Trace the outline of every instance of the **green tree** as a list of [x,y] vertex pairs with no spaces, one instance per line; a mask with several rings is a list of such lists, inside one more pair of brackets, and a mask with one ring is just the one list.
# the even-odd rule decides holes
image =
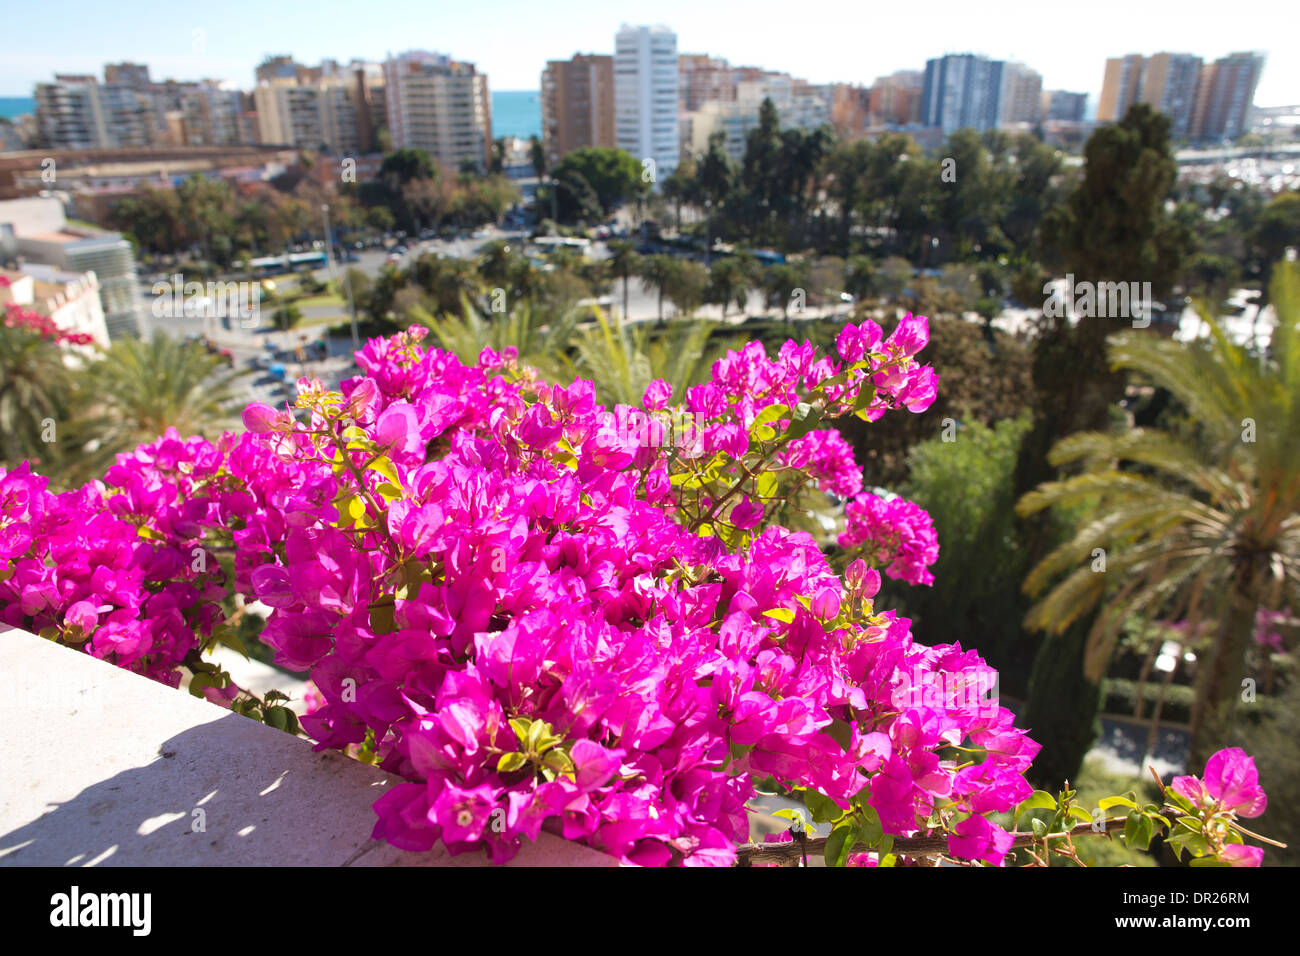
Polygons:
[[[580,217],[601,218],[608,216],[622,203],[634,197],[640,184],[642,169],[641,164],[624,150],[602,147],[584,147],[568,153],[553,170],[551,178],[569,186],[558,193],[561,221],[571,221]],[[595,204],[586,200],[588,188]]]
[[534,171],[535,176],[540,179],[544,176],[547,170],[547,163],[544,145],[541,139],[535,135],[530,135],[528,148],[530,163]]
[[641,259],[640,274],[644,291],[656,290],[658,294],[658,320],[661,325],[664,323],[663,302],[665,295],[673,280],[673,275],[678,265],[678,261],[669,255],[658,254]]
[[709,279],[709,271],[701,264],[688,260],[676,261],[676,267],[670,272],[665,294],[677,309],[679,315],[689,315],[704,302]]
[[[1064,205],[1051,210],[1042,224],[1046,253],[1079,280],[1094,282],[1150,281],[1156,298],[1165,294],[1179,273],[1191,239],[1165,208],[1178,172],[1169,145],[1169,118],[1137,103],[1120,123],[1098,129],[1087,141],[1083,177]],[[1073,325],[1063,316],[1041,323],[1034,356],[1035,423],[1022,445],[1016,473],[1017,496],[1057,477],[1047,452],[1059,437],[1078,431],[1099,431],[1108,428],[1112,409],[1123,393],[1124,376],[1110,367],[1105,339],[1120,326],[1114,318],[1083,318]],[[1025,718],[1053,725],[1059,747],[1071,749],[1061,769],[1076,769],[1092,736],[1099,699],[1097,684],[1087,678],[1080,666],[1089,625],[1083,620],[1057,637],[1040,643]],[[1027,542],[1033,562],[1041,561],[1054,545],[1054,530],[1042,515],[1031,515],[1021,522],[1020,534]]]
[[573,343],[577,358],[570,366],[569,377],[580,376],[594,382],[597,401],[611,407],[619,403],[635,407],[641,406],[646,388],[658,378],[671,385],[675,399],[682,399],[687,389],[708,379],[712,365],[734,342],[715,341],[712,335],[718,323],[702,320],[677,322],[666,329],[653,329],[649,323],[626,324],[620,321],[609,321],[600,310],[596,310],[596,325],[584,328],[575,335]]
[[1250,238],[1252,249],[1259,268],[1262,286],[1266,291],[1270,284],[1273,264],[1282,260],[1285,256],[1288,248],[1300,248],[1300,190],[1279,194],[1269,201],[1260,212]]
[[710,135],[707,149],[699,163],[696,175],[699,196],[705,207],[706,231],[706,261],[711,261],[713,238],[713,216],[728,202],[735,187],[736,175],[735,165],[725,151],[725,134],[718,131]]
[[708,284],[705,293],[705,301],[721,306],[723,319],[725,319],[729,305],[735,301],[744,310],[752,283],[752,275],[743,261],[736,257],[727,257],[714,263],[709,270]]
[[[79,413],[79,393],[74,391],[77,375],[64,363],[65,353],[63,348],[22,327],[11,327],[0,321],[0,463],[10,470],[28,459],[46,475],[57,475],[69,444],[62,434]],[[47,441],[50,423],[54,426],[54,442]]]
[[76,461],[76,474],[87,477],[100,474],[113,462],[115,454],[127,452],[162,435],[170,427],[186,437],[198,434],[214,439],[225,429],[234,427],[240,396],[235,385],[247,372],[224,372],[224,362],[193,343],[181,343],[159,331],[149,340],[122,339],[113,343],[101,360],[91,364],[83,374],[82,385],[93,398],[87,415],[77,423],[75,443],[85,450]]
[[797,291],[802,291],[806,299],[810,275],[810,269],[807,263],[800,261],[792,261],[769,266],[763,271],[762,284],[767,296],[767,302],[769,306],[779,305],[782,309],[783,318],[789,323],[789,309]]
[[[1300,269],[1292,265],[1279,273],[1272,292],[1279,316],[1268,358],[1261,361],[1227,339],[1207,311],[1202,313],[1213,335],[1206,345],[1190,347],[1154,336],[1126,333],[1115,338],[1110,355],[1117,367],[1133,371],[1173,394],[1199,428],[1193,437],[1155,429],[1133,429],[1120,433],[1084,432],[1065,439],[1052,450],[1052,465],[1085,464],[1083,473],[1043,485],[1020,501],[1021,513],[1031,514],[1053,506],[1095,501],[1097,508],[1080,524],[1074,537],[1041,560],[1026,580],[1026,589],[1037,594],[1057,582],[1030,612],[1028,624],[1056,635],[1100,608],[1083,646],[1083,675],[1098,684],[1106,671],[1121,623],[1131,615],[1190,621],[1194,632],[1202,619],[1213,622],[1214,639],[1199,661],[1190,763],[1199,767],[1215,750],[1232,744],[1241,677],[1245,673],[1258,608],[1300,607],[1300,442],[1300,347],[1295,326],[1300,317]],[[1106,561],[1104,574],[1095,572],[1098,554]]]
[[864,301],[873,297],[876,291],[875,272],[874,264],[868,256],[858,255],[850,257],[845,263],[844,276],[844,289],[858,301]]
[[628,241],[617,241],[609,244],[609,262],[612,275],[623,281],[623,319],[627,320],[629,297],[628,284],[631,276],[639,274],[640,266],[640,257],[635,250],[634,244]]

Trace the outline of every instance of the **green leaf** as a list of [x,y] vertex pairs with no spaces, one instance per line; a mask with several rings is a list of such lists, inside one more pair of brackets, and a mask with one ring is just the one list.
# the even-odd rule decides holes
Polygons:
[[536,753],[540,752],[539,744],[542,738],[550,729],[548,725],[543,721],[535,719],[529,727],[526,742],[526,748],[529,752]]
[[833,718],[831,724],[826,728],[826,732],[840,745],[843,750],[848,751],[852,740],[852,728],[850,724],[843,720],[838,718]]
[[371,607],[369,617],[372,630],[377,634],[390,634],[396,630],[395,617],[395,607],[391,602]]
[[[892,847],[892,836],[885,835],[878,813],[874,807],[868,807],[862,811],[860,820],[857,826],[859,837],[870,848]],[[884,847],[887,842],[889,847]]]
[[543,765],[552,768],[558,773],[568,774],[572,775],[575,771],[575,767],[572,760],[566,752],[561,749],[554,749],[547,753],[543,761]]
[[1104,810],[1108,810],[1116,806],[1124,806],[1133,809],[1137,809],[1137,805],[1134,801],[1122,796],[1114,796],[1101,799],[1098,803],[1099,807]]
[[759,496],[765,498],[770,498],[774,496],[778,490],[779,484],[778,480],[775,474],[771,472],[765,472],[757,478],[756,483],[757,491]]
[[787,405],[775,404],[767,407],[756,416],[753,425],[766,425],[789,416],[790,410]]
[[807,832],[808,829],[807,822],[802,812],[797,809],[787,808],[773,812],[774,817],[790,819],[792,822],[792,829],[796,831]]
[[1154,833],[1154,829],[1151,819],[1139,811],[1131,811],[1125,822],[1124,837],[1125,843],[1130,847],[1147,850]]
[[214,688],[219,686],[219,682],[213,675],[206,673],[194,673],[190,680],[188,687],[189,693],[196,698],[204,698],[204,691],[208,688]]
[[1071,815],[1085,823],[1092,823],[1092,814],[1086,809],[1077,805],[1072,805],[1069,812]]
[[1205,856],[1192,859],[1189,866],[1196,867],[1229,867],[1232,865],[1227,861],[1218,859],[1212,856]]
[[501,755],[498,762],[497,771],[503,773],[508,773],[518,771],[527,765],[527,759],[523,753],[517,752],[509,752]]
[[763,612],[765,616],[772,618],[787,624],[792,623],[795,616],[794,612],[785,608],[775,608]]
[[1035,838],[1039,840],[1045,838],[1048,832],[1047,824],[1042,820],[1036,817],[1031,819],[1031,828]]
[[395,486],[400,486],[400,481],[394,466],[389,458],[382,456],[369,463],[368,468],[377,472],[385,477]]
[[1025,811],[1040,809],[1055,810],[1057,805],[1055,797],[1046,791],[1036,790],[1028,798],[1016,807],[1014,815],[1017,819]]
[[834,829],[828,837],[824,852],[825,863],[829,867],[842,867],[846,865],[847,859],[854,842],[854,828],[850,825],[844,825]]
[[798,403],[792,415],[791,423],[786,432],[787,439],[792,441],[804,436],[816,428],[821,421],[824,413],[821,408],[804,403]]
[[815,790],[810,789],[802,792],[803,801],[810,811],[813,821],[817,823],[835,823],[844,816],[844,810],[837,805],[834,800]]
[[289,717],[293,716],[286,708],[278,706],[274,706],[266,709],[263,716],[264,723],[279,730],[287,731],[289,727]]
[[1164,795],[1166,800],[1186,813],[1196,815],[1198,811],[1194,804],[1186,798],[1170,787],[1166,789]]

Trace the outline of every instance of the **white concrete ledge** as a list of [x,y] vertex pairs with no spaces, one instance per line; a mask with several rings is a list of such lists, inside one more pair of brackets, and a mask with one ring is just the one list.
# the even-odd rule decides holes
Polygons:
[[[0,625],[0,729],[0,866],[144,865],[149,866],[296,865],[323,866],[488,866],[485,855],[448,856],[442,848],[415,855],[369,839],[376,818],[371,805],[398,778],[335,752],[314,752],[310,743],[55,643]],[[617,866],[615,858],[544,833],[536,845],[526,842],[512,866]]]

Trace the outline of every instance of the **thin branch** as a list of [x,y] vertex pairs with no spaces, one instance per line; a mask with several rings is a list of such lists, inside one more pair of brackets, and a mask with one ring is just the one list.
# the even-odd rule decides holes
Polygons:
[[[817,837],[801,842],[765,843],[748,843],[737,848],[737,866],[748,866],[760,863],[777,863],[786,866],[808,854],[823,855],[828,837]],[[948,855],[948,836],[940,835],[908,838],[895,838],[890,853],[901,856],[918,857]],[[1081,823],[1069,830],[1046,835],[1049,840],[1111,832],[1123,828],[1127,818],[1122,816],[1105,821],[1104,830],[1095,830],[1092,823]],[[1026,847],[1043,842],[1030,831],[1012,831],[1013,848]]]

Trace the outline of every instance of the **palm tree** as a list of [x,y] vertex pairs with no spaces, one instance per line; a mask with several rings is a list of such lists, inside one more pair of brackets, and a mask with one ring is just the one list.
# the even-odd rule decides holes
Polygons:
[[715,262],[709,270],[709,283],[705,300],[712,304],[720,305],[722,309],[722,319],[726,319],[728,306],[733,302],[741,303],[742,312],[746,300],[750,282],[750,278],[743,263],[735,257],[729,257]]
[[572,374],[594,381],[597,400],[607,405],[619,403],[639,408],[649,383],[661,378],[673,387],[673,401],[682,401],[686,389],[707,379],[714,361],[737,343],[711,343],[712,334],[718,323],[705,320],[675,323],[666,330],[653,330],[647,322],[628,326],[618,319],[611,323],[600,309],[595,309],[596,326],[583,328],[571,339],[578,358],[568,366]]
[[641,265],[641,258],[635,250],[634,244],[629,241],[620,241],[609,244],[610,255],[608,259],[613,277],[623,279],[623,312],[622,316],[625,321],[628,317],[628,304],[629,300],[628,285],[631,276],[639,273]]
[[[1277,271],[1272,293],[1279,319],[1268,354],[1258,358],[1228,341],[1206,309],[1201,310],[1212,336],[1207,344],[1186,345],[1142,333],[1126,333],[1111,340],[1111,364],[1140,374],[1176,397],[1199,430],[1191,436],[1151,429],[1076,434],[1057,444],[1049,457],[1054,467],[1082,461],[1091,467],[1073,477],[1043,485],[1023,498],[1017,508],[1024,515],[1055,505],[1100,504],[1068,540],[1032,570],[1024,585],[1030,594],[1040,594],[1051,581],[1068,572],[1030,611],[1027,625],[1058,634],[1095,608],[1101,608],[1085,645],[1084,673],[1096,684],[1104,675],[1121,623],[1130,616],[1186,618],[1194,634],[1205,618],[1210,636],[1198,668],[1191,763],[1197,766],[1231,740],[1236,700],[1252,639],[1257,608],[1300,607],[1300,400],[1300,347],[1295,326],[1300,317],[1300,267],[1290,265]],[[1105,561],[1105,573],[1094,572],[1098,555]]]
[[[6,326],[0,320],[0,464],[11,469],[27,459],[41,466],[38,470],[47,475],[53,474],[62,442],[57,430],[73,420],[76,397],[73,390],[74,378],[64,362],[64,348],[31,331]],[[47,442],[49,422],[55,424],[54,443]]]
[[413,319],[429,328],[443,350],[454,354],[466,365],[476,365],[484,348],[500,353],[510,346],[517,350],[519,363],[534,368],[548,381],[561,381],[571,370],[571,364],[562,358],[567,348],[580,315],[576,309],[557,311],[526,301],[501,316],[493,316],[490,322],[473,306],[467,296],[462,296],[460,316],[449,314],[438,320],[419,305],[410,309]]
[[183,436],[202,435],[211,439],[237,422],[235,411],[240,397],[233,385],[248,372],[220,372],[223,362],[194,344],[180,343],[158,331],[148,342],[125,338],[116,342],[84,374],[83,383],[92,403],[91,414],[78,422],[76,438],[86,450],[77,463],[78,474],[101,474],[117,453],[128,452],[164,433],[171,426]]
[[644,291],[657,290],[658,294],[658,320],[661,326],[664,322],[663,311],[663,302],[666,290],[672,281],[673,274],[677,267],[678,263],[672,256],[658,254],[642,259],[640,274]]

